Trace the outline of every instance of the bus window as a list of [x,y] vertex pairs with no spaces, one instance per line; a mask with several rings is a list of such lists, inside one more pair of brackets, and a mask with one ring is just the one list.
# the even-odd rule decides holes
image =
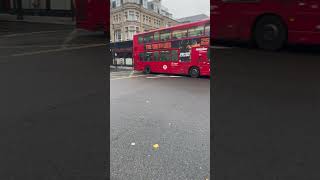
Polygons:
[[163,61],[169,61],[170,59],[170,52],[168,51],[161,51],[160,56],[160,60]]
[[172,57],[172,61],[178,61],[178,51],[177,50],[173,50],[171,51]]
[[147,52],[145,55],[145,61],[151,61],[152,59],[152,52]]
[[154,61],[158,61],[159,59],[159,52],[156,51],[152,54],[154,54]]
[[144,53],[140,53],[139,56],[140,61],[144,61]]
[[153,34],[148,34],[144,36],[144,43],[149,43],[153,41]]
[[141,44],[143,43],[143,38],[144,37],[140,36],[138,38],[138,43]]
[[207,24],[205,27],[205,35],[208,36],[210,35],[210,24]]
[[154,41],[159,41],[159,32],[155,32],[154,35]]
[[187,37],[187,30],[175,30],[177,31],[173,31],[172,35],[172,39],[176,39],[185,38]]
[[167,32],[162,32],[160,35],[160,40],[162,41],[166,41],[170,40],[170,31],[165,31]]
[[204,26],[197,26],[199,27],[192,28],[188,30],[188,36],[191,37],[199,36],[203,35],[204,30]]
[[180,60],[186,62],[186,61],[190,61],[191,56],[190,58],[190,52],[182,52],[184,53],[180,53]]

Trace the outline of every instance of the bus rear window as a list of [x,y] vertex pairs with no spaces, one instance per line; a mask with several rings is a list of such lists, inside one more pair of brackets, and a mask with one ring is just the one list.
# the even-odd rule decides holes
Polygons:
[[204,26],[197,26],[199,27],[191,28],[188,30],[188,36],[191,37],[199,36],[203,35],[204,31]]
[[143,43],[143,38],[144,37],[140,36],[138,38],[138,43],[141,44]]

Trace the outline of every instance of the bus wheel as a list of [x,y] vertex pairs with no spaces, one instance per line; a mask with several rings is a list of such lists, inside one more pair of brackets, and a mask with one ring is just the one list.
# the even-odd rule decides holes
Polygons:
[[146,74],[150,74],[151,72],[151,68],[148,66],[147,65],[144,69],[144,73]]
[[193,78],[197,78],[201,75],[200,74],[199,68],[195,67],[191,67],[189,71],[189,75]]
[[287,39],[287,29],[281,19],[275,16],[268,15],[263,17],[256,23],[253,36],[254,36],[254,40],[258,47],[262,49],[269,50],[273,51],[281,49],[284,45]]

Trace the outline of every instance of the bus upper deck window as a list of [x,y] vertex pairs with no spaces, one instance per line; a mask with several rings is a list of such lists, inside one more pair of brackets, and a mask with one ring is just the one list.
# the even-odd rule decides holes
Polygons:
[[155,32],[154,35],[154,41],[159,41],[159,32]]
[[175,30],[177,31],[173,31],[172,35],[172,39],[176,39],[185,38],[187,37],[187,30]]
[[144,43],[149,43],[153,41],[153,34],[148,34],[144,36]]
[[168,31],[164,32],[163,31],[160,35],[160,39],[161,41],[165,41],[170,40],[171,33]]
[[204,31],[204,26],[197,26],[199,27],[192,28],[188,30],[188,36],[191,37],[199,36],[203,35]]
[[210,25],[211,24],[205,26],[205,35],[208,36],[210,35]]

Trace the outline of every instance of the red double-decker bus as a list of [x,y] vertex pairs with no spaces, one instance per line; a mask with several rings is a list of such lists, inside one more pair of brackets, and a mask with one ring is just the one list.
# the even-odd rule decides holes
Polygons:
[[133,48],[134,70],[139,71],[143,71],[146,73],[164,73],[173,74],[190,75],[191,77],[210,76],[210,58],[209,54],[210,34],[210,19],[179,25],[166,28],[159,29],[134,35],[133,40]]
[[110,4],[109,0],[73,0],[75,5],[76,23],[77,28],[83,29],[91,31],[103,31],[106,33],[110,32],[109,31],[109,22]]
[[320,0],[211,0],[211,16],[214,29],[213,29],[212,34],[213,38],[225,40],[243,40],[247,41],[251,40],[259,47],[263,49],[274,50],[278,50],[288,43],[291,44],[320,44]]

